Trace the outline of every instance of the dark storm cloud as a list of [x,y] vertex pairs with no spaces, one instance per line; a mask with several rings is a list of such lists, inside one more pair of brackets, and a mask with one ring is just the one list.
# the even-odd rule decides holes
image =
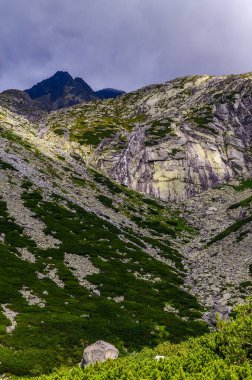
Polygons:
[[252,29],[252,0],[40,0],[0,0],[0,90],[8,88],[26,88],[60,70],[67,70],[74,76],[81,76],[95,89],[109,86],[129,90],[151,83],[163,82],[178,76],[199,73],[219,74],[252,71],[251,33]]

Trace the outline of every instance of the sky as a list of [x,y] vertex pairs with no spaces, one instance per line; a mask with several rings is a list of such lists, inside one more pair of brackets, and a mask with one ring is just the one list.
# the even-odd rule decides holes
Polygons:
[[219,75],[252,71],[252,0],[247,0],[0,0],[0,91],[11,88],[25,89],[42,80],[49,77],[59,70],[67,71],[74,77],[81,77],[95,90],[107,87],[111,87],[129,91],[151,84],[164,82],[180,76],[195,74],[204,74]]

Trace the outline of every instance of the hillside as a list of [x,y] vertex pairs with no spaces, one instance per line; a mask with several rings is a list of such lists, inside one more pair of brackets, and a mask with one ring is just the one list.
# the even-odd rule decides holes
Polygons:
[[79,362],[84,347],[98,339],[104,339],[116,345],[122,355],[169,340],[174,343],[202,334],[215,325],[215,312],[218,311],[223,319],[227,319],[235,305],[242,302],[252,289],[252,268],[251,249],[252,245],[251,114],[251,74],[236,76],[214,77],[203,76],[180,78],[164,84],[150,86],[114,99],[102,100],[49,112],[31,104],[28,95],[17,91],[8,91],[0,95],[0,213],[0,311],[0,373],[25,374],[40,374],[62,365],[70,366]]
[[[233,379],[251,380],[252,376],[252,352],[251,348],[252,344],[252,326],[251,299],[246,305],[237,309],[236,319],[228,323],[219,322],[218,327],[218,331],[196,339],[191,339],[184,343],[174,345],[167,343],[160,345],[153,350],[145,349],[140,353],[112,361],[87,367],[83,370],[79,368],[63,369],[52,375],[39,377],[40,380],[72,379],[77,380],[96,380],[109,379],[113,380],[158,379],[163,380],[167,379],[176,380],[182,379],[191,380],[201,379],[210,380]],[[156,356],[162,356],[157,361]]]
[[185,274],[181,255],[171,241],[177,236],[188,240],[194,232],[174,210],[168,209],[167,205],[144,196],[112,182],[97,171],[87,167],[78,152],[63,153],[57,141],[46,143],[37,127],[24,118],[2,109],[1,126],[0,174],[1,178],[1,242],[0,288],[1,320],[0,350],[1,360],[0,371],[20,374],[45,372],[64,362],[73,363],[78,362],[84,346],[101,337],[115,343],[122,352],[137,350],[146,345],[154,345],[166,338],[176,341],[205,332],[208,328],[198,319],[203,309],[194,297],[181,288]]

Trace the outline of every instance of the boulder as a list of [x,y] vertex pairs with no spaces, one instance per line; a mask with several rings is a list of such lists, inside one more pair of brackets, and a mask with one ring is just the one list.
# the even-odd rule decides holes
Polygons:
[[81,368],[88,364],[93,364],[97,362],[102,362],[107,360],[108,359],[116,359],[118,356],[119,352],[116,347],[104,341],[100,340],[85,348],[81,364]]

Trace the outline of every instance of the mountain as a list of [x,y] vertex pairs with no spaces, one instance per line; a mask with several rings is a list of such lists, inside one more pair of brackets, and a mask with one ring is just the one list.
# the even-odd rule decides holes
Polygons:
[[107,88],[102,90],[96,91],[96,96],[100,98],[100,99],[104,99],[115,98],[124,94],[126,93],[123,91],[111,88]]
[[52,77],[41,82],[35,85],[30,89],[24,91],[33,99],[39,99],[42,105],[42,107],[48,110],[53,109],[63,108],[82,102],[88,102],[97,98],[89,85],[81,78],[77,78],[73,79],[70,74],[66,72],[58,71]]
[[25,92],[29,95],[31,99],[39,101],[41,109],[49,111],[71,106],[76,104],[89,102],[96,99],[114,98],[124,93],[125,92],[113,89],[106,89],[95,92],[92,89],[82,78],[75,78],[74,80],[68,72],[58,71],[51,77],[33,86],[32,88],[25,90]]
[[167,341],[178,342],[192,336],[200,335],[216,325],[216,311],[227,320],[234,307],[252,292],[252,233],[251,123],[252,105],[252,73],[247,74],[217,77],[203,76],[184,77],[162,84],[150,86],[116,98],[80,104],[50,112],[40,109],[40,96],[33,101],[27,93],[11,90],[0,94],[0,352],[0,371],[18,375],[43,373],[63,364],[67,366],[78,363],[84,347],[100,339],[113,343],[124,354]]

